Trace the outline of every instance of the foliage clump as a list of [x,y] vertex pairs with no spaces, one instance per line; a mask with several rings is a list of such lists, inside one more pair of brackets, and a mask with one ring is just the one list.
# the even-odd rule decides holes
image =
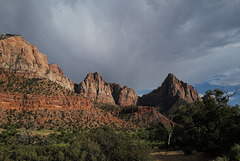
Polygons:
[[[4,141],[5,134],[0,134],[1,141],[0,146],[0,160],[42,160],[74,160],[99,161],[114,160],[118,161],[127,160],[133,160],[146,161],[151,159],[149,154],[151,149],[148,144],[144,141],[139,140],[129,136],[122,132],[118,132],[110,128],[106,127],[105,127],[82,131],[75,130],[71,131],[63,131],[59,134],[55,133],[50,135],[46,138],[43,138],[48,141],[40,141],[31,142],[19,143],[17,144]],[[11,134],[9,137],[16,141],[19,139],[19,133],[17,136],[14,131],[14,135],[7,130],[7,133]],[[65,137],[62,137],[64,133]],[[32,139],[34,139],[32,135]],[[12,131],[11,129],[8,130]]]
[[225,93],[217,89],[213,91],[210,90],[205,93],[212,96],[200,102],[196,102],[182,106],[177,107],[172,111],[173,121],[183,126],[176,126],[173,131],[172,141],[171,144],[183,148],[188,147],[192,147],[198,151],[202,151],[212,156],[217,156],[221,155],[226,151],[232,147],[236,143],[240,143],[240,110],[238,105],[234,106],[229,106],[228,101],[229,99]]

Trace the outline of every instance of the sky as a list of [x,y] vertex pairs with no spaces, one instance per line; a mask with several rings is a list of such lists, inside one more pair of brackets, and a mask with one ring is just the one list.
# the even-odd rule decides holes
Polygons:
[[[231,91],[240,86],[240,0],[203,0],[199,1],[187,0],[105,0],[99,1],[91,0],[0,0],[0,34],[11,33],[20,34],[37,47],[39,51],[47,55],[49,64],[54,62],[62,69],[68,78],[77,83],[83,81],[87,73],[99,72],[106,82],[116,82],[122,85],[126,85],[131,88],[135,89],[139,95],[143,94],[161,85],[168,73],[173,73],[176,77],[193,86],[202,94],[209,89],[226,87]],[[240,103],[240,96],[236,95],[231,100],[232,104]]]

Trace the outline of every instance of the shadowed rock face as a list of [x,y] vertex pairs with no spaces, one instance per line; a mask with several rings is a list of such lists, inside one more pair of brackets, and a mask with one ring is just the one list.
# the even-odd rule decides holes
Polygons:
[[116,83],[110,83],[112,93],[113,99],[114,97],[115,104],[118,104],[121,92],[122,89],[121,85],[120,85]]
[[115,83],[108,83],[104,81],[100,74],[96,72],[97,73],[89,73],[83,82],[82,81],[79,85],[75,85],[75,91],[78,93],[82,94],[82,95],[91,99],[98,102],[106,103],[114,105],[119,105],[123,106],[136,105],[138,97],[135,91],[132,89],[125,86],[122,88],[119,84]]
[[31,78],[36,77],[41,77],[49,79],[61,85],[67,89],[72,90],[73,90],[73,83],[68,79],[60,68],[55,64],[48,65],[48,61],[46,55],[40,53],[36,47],[25,40],[22,36],[11,34],[5,34],[0,36],[0,68],[5,68],[15,72],[22,73],[26,76]]
[[147,94],[142,96],[143,97],[139,97],[138,102],[139,105],[152,106],[160,106],[164,108],[164,111],[168,111],[178,100],[184,100],[190,103],[201,99],[197,91],[191,86],[184,82],[179,80],[172,74],[168,74],[167,78],[165,80],[162,84],[162,85],[158,87],[158,88]]

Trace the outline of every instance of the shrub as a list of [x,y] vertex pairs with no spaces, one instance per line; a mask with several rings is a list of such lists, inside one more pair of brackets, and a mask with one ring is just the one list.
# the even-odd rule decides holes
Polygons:
[[91,140],[87,136],[83,136],[79,138],[78,139],[78,140],[73,142],[70,146],[68,150],[67,155],[68,159],[76,161],[79,160],[97,161],[101,161],[106,160],[106,158],[104,154],[103,154],[101,149],[99,145],[95,142]]
[[235,144],[231,149],[230,154],[229,152],[229,156],[230,160],[236,161],[240,161],[240,144]]
[[217,161],[229,161],[229,158],[226,156],[222,156],[224,157],[218,157],[214,160]]
[[150,159],[150,158],[149,154],[151,149],[149,145],[148,144],[144,142],[139,140],[135,140],[129,136],[128,136],[123,133],[118,133],[112,129],[111,129],[107,127],[103,127],[101,128],[93,129],[90,136],[98,143],[106,156],[109,160],[121,161],[122,160],[141,160],[146,161]]

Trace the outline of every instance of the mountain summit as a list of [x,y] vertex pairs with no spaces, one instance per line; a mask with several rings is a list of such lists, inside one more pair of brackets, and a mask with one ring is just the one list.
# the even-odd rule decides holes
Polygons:
[[77,92],[90,99],[99,102],[106,103],[114,105],[127,106],[133,105],[154,106],[158,106],[163,107],[164,111],[168,111],[178,100],[183,100],[190,103],[201,99],[197,91],[191,86],[184,82],[177,79],[173,74],[169,74],[160,87],[145,95],[139,98],[134,90],[126,86],[122,87],[122,86],[116,83],[106,83],[103,79],[98,72],[90,73],[86,76],[85,80],[78,84],[73,85],[72,81],[66,77],[63,71],[55,64],[48,64],[47,56],[39,52],[37,48],[32,44],[26,41],[22,36],[14,34],[5,34],[0,36],[0,68],[3,68],[29,78],[45,78],[57,83],[69,90]]
[[168,111],[178,100],[183,100],[190,103],[201,99],[196,89],[192,86],[176,78],[176,76],[171,73],[168,74],[168,75],[162,84],[162,85],[155,89],[151,92],[141,97],[139,97],[138,102],[139,105],[150,106],[158,106],[162,107],[164,111]]

